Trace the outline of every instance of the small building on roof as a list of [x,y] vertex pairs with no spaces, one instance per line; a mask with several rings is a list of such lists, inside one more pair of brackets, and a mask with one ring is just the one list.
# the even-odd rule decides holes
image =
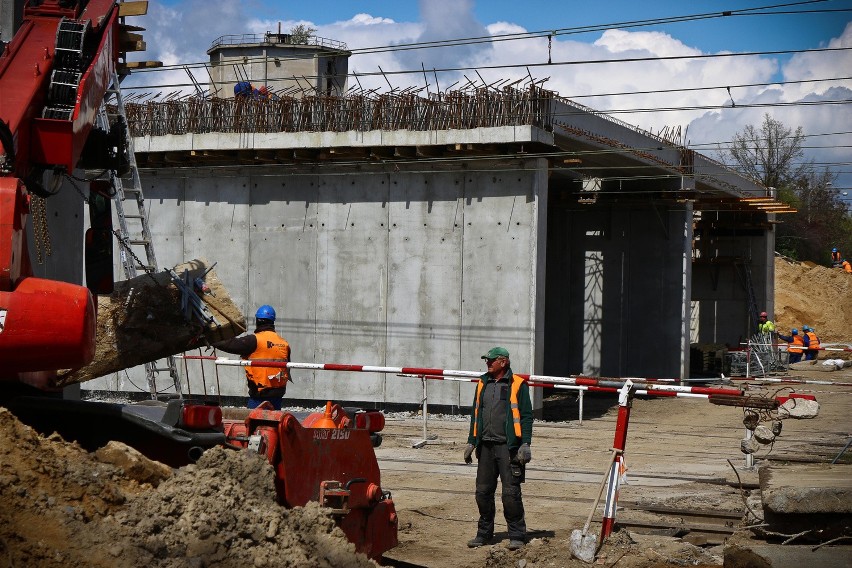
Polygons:
[[344,42],[320,37],[307,33],[281,33],[280,28],[278,33],[225,35],[214,40],[207,52],[210,58],[209,73],[209,95],[221,98],[234,97],[234,86],[241,82],[249,82],[257,89],[264,85],[272,94],[299,96],[305,92],[328,96],[341,96],[347,91],[348,61],[351,54]]

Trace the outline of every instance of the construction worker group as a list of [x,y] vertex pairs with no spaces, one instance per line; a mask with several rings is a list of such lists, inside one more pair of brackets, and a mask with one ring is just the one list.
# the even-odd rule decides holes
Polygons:
[[844,270],[847,274],[852,274],[852,265],[847,259],[843,258],[839,250],[835,247],[836,248],[832,248],[831,257],[832,267],[836,268],[840,268]]
[[805,324],[802,328],[802,334],[799,333],[797,328],[792,328],[790,337],[779,333],[778,336],[781,340],[788,342],[789,363],[797,363],[801,361],[804,354],[805,360],[816,360],[820,347],[820,341],[814,329]]

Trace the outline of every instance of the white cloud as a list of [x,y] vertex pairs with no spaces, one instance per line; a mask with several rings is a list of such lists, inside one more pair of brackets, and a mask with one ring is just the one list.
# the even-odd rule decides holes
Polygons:
[[359,13],[352,17],[348,22],[344,22],[344,24],[348,23],[353,26],[362,25],[391,24],[395,23],[391,18],[374,17],[365,13]]
[[[479,76],[488,83],[524,80],[530,74],[537,79],[548,79],[544,86],[591,108],[607,111],[631,109],[671,109],[683,107],[715,107],[708,109],[615,114],[618,119],[655,132],[666,126],[687,127],[692,143],[725,142],[748,124],[760,125],[765,112],[792,128],[802,125],[805,134],[849,130],[843,124],[852,124],[851,105],[775,106],[750,108],[746,105],[852,98],[852,80],[799,83],[789,82],[851,75],[852,52],[800,53],[784,59],[759,56],[716,57],[654,61],[559,65],[563,62],[721,54],[707,54],[664,32],[607,30],[590,44],[562,36],[538,38],[416,50],[356,52],[350,61],[350,70],[357,72],[363,87],[387,90],[387,82],[378,72],[379,66],[386,72],[410,70],[416,73],[387,76],[394,88],[423,85],[424,79],[434,88],[433,68],[472,68],[461,72],[439,74],[441,89],[462,85],[469,79],[480,84]],[[501,21],[484,24],[475,19],[472,0],[421,0],[419,22],[398,22],[377,14],[359,13],[349,19],[328,24],[275,18],[274,8],[236,0],[218,0],[214,11],[209,0],[184,0],[170,9],[157,0],[151,0],[144,27],[150,51],[141,58],[161,60],[167,64],[207,61],[206,49],[218,35],[257,33],[303,24],[317,29],[317,35],[343,42],[352,50],[430,41],[524,33],[528,30],[512,22]],[[819,161],[852,161],[847,149],[814,150],[811,155]],[[839,37],[828,40],[827,47],[852,47],[852,22]],[[145,80],[187,82],[184,72],[146,74]],[[848,136],[825,138],[822,145],[852,144]],[[736,85],[767,83],[780,80],[784,83],[743,88]],[[610,93],[650,91],[644,94],[618,95]],[[428,70],[425,79],[420,67]]]

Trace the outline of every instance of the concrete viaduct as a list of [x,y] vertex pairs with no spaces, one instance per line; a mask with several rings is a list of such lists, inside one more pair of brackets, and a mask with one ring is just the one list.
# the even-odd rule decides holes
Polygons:
[[[552,375],[585,374],[609,377],[689,377],[691,343],[738,343],[752,334],[754,309],[773,311],[774,200],[770,189],[752,183],[705,156],[540,89],[469,99],[483,108],[470,120],[447,98],[434,103],[417,97],[409,115],[405,101],[364,109],[337,99],[333,111],[302,121],[279,109],[291,122],[272,124],[268,109],[243,107],[215,117],[215,110],[192,110],[192,103],[150,103],[128,113],[160,266],[170,266],[199,256],[218,263],[216,271],[250,321],[259,304],[272,304],[279,313],[277,330],[292,343],[294,361],[483,370],[480,355],[496,344],[510,349],[514,371]],[[309,401],[337,400],[373,404],[419,404],[422,395],[419,380],[394,376],[296,371],[286,398]],[[429,405],[469,406],[474,388],[469,383],[431,381]],[[139,369],[83,384],[84,389],[134,390],[127,379],[144,386],[144,373]],[[242,369],[219,368],[221,395],[245,396]],[[200,390],[200,373],[190,368],[193,393]],[[206,368],[208,388],[214,370]]]

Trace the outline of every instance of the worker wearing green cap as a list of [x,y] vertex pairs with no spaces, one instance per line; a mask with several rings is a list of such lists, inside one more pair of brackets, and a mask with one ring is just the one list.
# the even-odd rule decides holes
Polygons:
[[494,535],[495,497],[498,477],[502,485],[502,503],[508,530],[509,541],[508,548],[514,550],[521,548],[526,542],[526,529],[520,484],[524,482],[525,466],[531,459],[530,447],[533,423],[533,414],[528,385],[522,378],[511,371],[509,353],[504,347],[494,347],[482,356],[487,365],[487,372],[480,377],[474,399],[468,441],[464,454],[465,463],[471,464],[474,450],[478,461],[475,496],[480,515],[476,535],[467,545],[472,548],[489,544]]

